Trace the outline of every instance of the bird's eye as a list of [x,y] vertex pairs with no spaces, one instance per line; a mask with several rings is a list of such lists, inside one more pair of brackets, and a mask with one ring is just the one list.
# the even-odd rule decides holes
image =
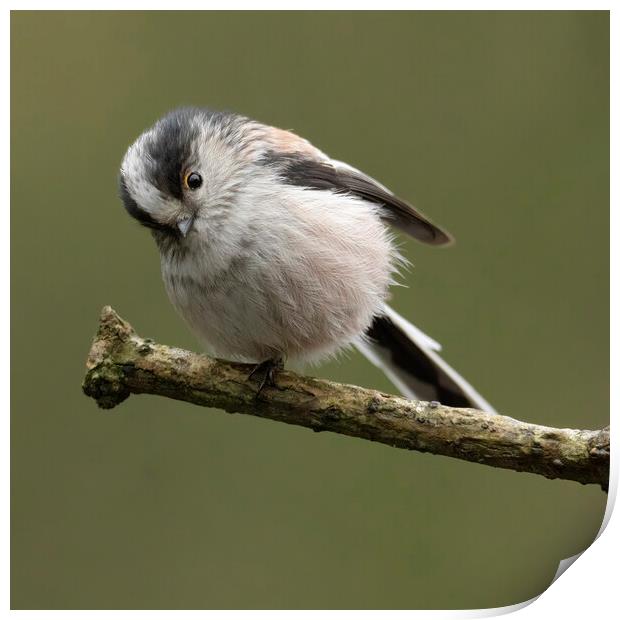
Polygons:
[[184,180],[186,187],[192,190],[198,189],[202,185],[203,181],[202,177],[199,173],[191,172],[186,175]]

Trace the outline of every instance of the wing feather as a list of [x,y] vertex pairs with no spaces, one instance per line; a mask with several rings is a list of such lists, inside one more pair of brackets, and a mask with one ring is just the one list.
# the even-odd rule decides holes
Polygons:
[[347,164],[330,158],[305,140],[291,132],[270,128],[266,137],[274,147],[263,152],[261,163],[274,167],[284,182],[310,188],[350,194],[379,205],[383,208],[384,219],[418,240],[433,245],[445,245],[452,242],[451,235],[428,219],[423,213],[395,195],[387,188],[369,176]]

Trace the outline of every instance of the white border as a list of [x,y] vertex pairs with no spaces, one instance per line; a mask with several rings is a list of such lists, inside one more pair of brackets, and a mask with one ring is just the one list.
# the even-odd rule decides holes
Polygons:
[[[611,516],[618,485],[618,460],[612,457],[612,471],[608,505],[599,537],[565,573],[558,571],[559,579],[537,598],[510,607],[482,610],[440,611],[355,611],[321,612],[327,616],[365,616],[378,614],[416,618],[470,618],[493,617],[517,611],[522,618],[577,617],[595,616],[618,608],[616,586],[620,532],[617,516]],[[213,615],[230,618],[242,612],[232,611],[9,611],[9,513],[6,509],[2,513],[3,526],[2,615],[16,614],[24,618],[80,616],[97,617],[112,615],[122,618],[159,618]],[[462,10],[466,9],[485,10],[609,10],[615,8],[615,3],[593,2],[537,2],[527,1],[516,3],[482,2],[396,2],[387,0],[381,4],[381,9]],[[5,297],[9,295],[10,228],[9,224],[10,180],[10,143],[7,139],[3,153],[5,188],[2,266]],[[10,480],[9,473],[10,425],[8,413],[10,401],[9,360],[6,352],[2,359],[2,393],[5,405],[3,413],[5,421],[3,495],[8,501]],[[2,71],[5,85],[9,86],[10,23],[8,9],[20,10],[49,9],[48,2],[7,3],[2,14]],[[79,2],[75,1],[57,3],[54,9],[169,9],[165,2]],[[617,12],[611,11],[611,110],[617,110],[619,105],[617,71],[619,66],[617,38],[619,34]],[[317,0],[297,3],[295,9],[333,9],[346,10],[375,8],[368,2],[328,2]],[[255,2],[228,0],[225,9],[292,9],[284,2]],[[611,241],[619,237],[616,177],[611,177]],[[611,322],[611,377],[618,380],[618,328]],[[255,611],[251,615],[264,618],[317,615],[315,611]],[[9,351],[10,335],[9,303],[7,299],[1,306],[4,351]],[[185,0],[175,3],[174,10],[222,8],[218,3]],[[612,118],[611,147],[611,171],[618,171],[618,127]],[[10,124],[9,109],[9,90],[7,86],[3,99],[3,135],[9,137]],[[611,317],[620,317],[617,288],[612,278]],[[611,243],[612,276],[616,272],[619,253]],[[618,388],[612,390],[612,412],[619,411]],[[612,424],[613,429],[617,419],[614,412]]]
[[4,2],[8,10],[188,10],[273,10],[286,11],[305,10],[309,11],[322,10],[352,11],[359,10],[408,10],[446,11],[451,10],[517,11],[532,10],[581,10],[585,11],[610,10],[615,2],[565,0],[565,3],[558,0],[510,2],[487,0],[467,3],[463,0],[439,0],[435,2],[427,0],[385,0],[379,4],[364,0],[349,0],[331,1],[327,0],[299,1],[294,4],[281,0],[274,0],[259,2],[255,0],[229,0],[223,3],[212,0],[182,0],[172,3],[161,0],[136,0],[124,2],[117,0],[91,2],[75,0],[52,3],[42,0],[24,0],[23,2]]

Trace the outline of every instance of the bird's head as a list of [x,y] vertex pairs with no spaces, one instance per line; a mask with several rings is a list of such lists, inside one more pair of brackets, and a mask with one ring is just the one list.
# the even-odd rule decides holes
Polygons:
[[251,129],[251,122],[237,115],[194,108],[182,108],[171,112],[146,131],[129,147],[122,162],[119,183],[120,196],[128,213],[143,225],[162,235],[180,238],[188,237],[198,224],[207,228],[210,220],[221,219],[234,200],[235,193],[242,184],[248,169],[249,149],[253,143],[245,137]]

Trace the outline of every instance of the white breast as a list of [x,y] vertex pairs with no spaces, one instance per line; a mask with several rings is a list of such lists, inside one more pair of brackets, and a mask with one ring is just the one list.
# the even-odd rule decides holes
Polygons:
[[315,361],[355,342],[369,326],[374,315],[380,312],[400,258],[394,247],[390,233],[377,215],[376,207],[359,199],[327,192],[265,182],[257,183],[240,194],[227,216],[217,222],[198,221],[195,232],[188,237],[189,250],[173,261],[162,254],[163,278],[171,301],[206,348],[212,353],[224,358],[255,362],[280,355],[291,361]]

